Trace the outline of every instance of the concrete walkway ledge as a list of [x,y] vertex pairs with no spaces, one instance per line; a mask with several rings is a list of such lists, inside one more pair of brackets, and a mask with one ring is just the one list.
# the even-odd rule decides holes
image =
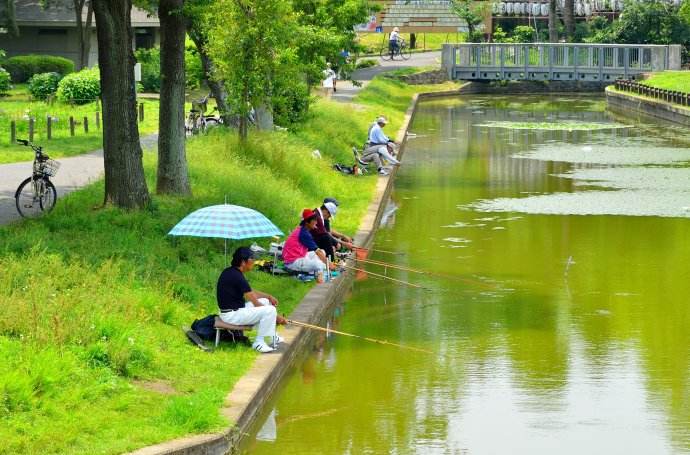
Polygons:
[[690,108],[660,100],[656,100],[632,93],[618,91],[611,87],[607,87],[605,91],[608,107],[616,111],[620,111],[629,115],[630,111],[678,123],[686,126],[690,126]]
[[[237,452],[242,438],[247,434],[286,372],[298,357],[309,348],[315,332],[301,327],[287,326],[280,331],[285,340],[278,352],[258,356],[254,363],[246,374],[240,378],[226,398],[224,406],[220,411],[233,425],[219,433],[195,435],[174,440],[143,448],[130,453],[134,455],[220,455]],[[328,319],[334,306],[344,299],[354,280],[354,273],[349,270],[332,281],[314,286],[290,315],[290,318],[313,324],[320,324]],[[392,188],[397,169],[395,167],[389,176],[378,178],[373,197],[354,238],[355,244],[368,248],[372,243]],[[461,88],[457,90],[414,95],[396,138],[400,145],[400,157],[404,154],[407,130],[413,118],[418,101],[422,99],[458,95],[462,93]]]

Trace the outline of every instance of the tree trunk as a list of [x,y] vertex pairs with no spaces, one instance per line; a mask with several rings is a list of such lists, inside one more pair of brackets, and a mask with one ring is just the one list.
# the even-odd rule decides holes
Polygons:
[[549,0],[549,10],[548,21],[549,37],[549,41],[554,43],[558,41],[558,28],[557,5],[557,0]]
[[[93,17],[93,6],[91,0],[73,0],[73,5],[75,10],[76,26],[77,30],[79,53],[76,68],[77,72],[82,69],[88,67],[88,61],[91,43],[91,29]],[[82,15],[84,6],[87,6],[87,14],[86,23],[84,23]]]
[[200,57],[207,85],[216,101],[217,108],[223,120],[224,125],[229,126],[233,124],[233,119],[228,106],[227,101],[228,96],[223,80],[217,80],[215,76],[216,72],[214,63],[208,53],[207,46],[207,41],[202,31],[196,30],[196,25],[192,22],[189,28],[189,34],[196,46]]
[[142,152],[137,124],[136,94],[133,68],[135,61],[132,49],[133,35],[131,24],[131,0],[93,0],[93,6],[97,27],[103,122],[103,137],[105,180],[105,203],[112,203],[118,207],[131,209],[145,207],[149,202],[149,195],[145,178],[142,160]]
[[185,0],[159,0],[159,14],[161,38],[160,53],[160,62],[161,80],[159,114],[158,159],[156,192],[160,194],[191,195],[187,169],[187,162],[185,152],[184,106],[185,94],[185,19],[181,12]]
[[574,5],[574,0],[565,0],[564,3],[563,16],[563,20],[565,28],[566,36],[567,40],[572,42],[574,40],[575,28]]

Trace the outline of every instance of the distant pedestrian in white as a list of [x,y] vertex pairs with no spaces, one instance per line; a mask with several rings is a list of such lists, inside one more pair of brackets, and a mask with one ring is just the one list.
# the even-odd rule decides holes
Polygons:
[[327,68],[323,71],[324,77],[322,82],[322,86],[324,90],[325,97],[330,97],[334,91],[337,77],[335,71],[331,68],[331,64],[327,62]]

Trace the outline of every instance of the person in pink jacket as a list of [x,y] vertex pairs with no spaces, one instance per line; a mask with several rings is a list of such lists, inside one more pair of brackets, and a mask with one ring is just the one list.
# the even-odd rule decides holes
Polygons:
[[325,272],[327,265],[326,256],[323,250],[319,249],[310,232],[315,226],[317,222],[317,214],[313,211],[309,209],[304,209],[302,213],[302,219],[298,227],[290,234],[285,242],[282,253],[285,266],[289,270],[308,273],[314,273]]

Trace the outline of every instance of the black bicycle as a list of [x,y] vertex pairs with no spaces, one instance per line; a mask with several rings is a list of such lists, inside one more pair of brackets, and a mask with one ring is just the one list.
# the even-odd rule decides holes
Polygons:
[[405,40],[401,40],[396,47],[391,46],[390,44],[381,48],[380,53],[380,58],[385,61],[394,60],[399,57],[403,60],[408,60],[411,56],[411,50],[408,46]]
[[24,180],[19,186],[15,194],[16,207],[21,216],[28,218],[32,218],[40,216],[44,213],[52,210],[56,203],[57,197],[57,190],[49,178],[55,175],[60,166],[60,163],[49,158],[49,156],[43,153],[42,147],[34,145],[27,140],[17,140],[19,144],[32,148],[35,153],[32,176]]

